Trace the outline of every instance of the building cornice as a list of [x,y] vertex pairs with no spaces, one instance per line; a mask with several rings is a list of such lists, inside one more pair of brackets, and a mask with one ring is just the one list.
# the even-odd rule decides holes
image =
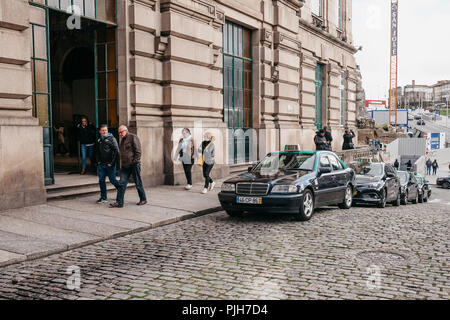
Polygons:
[[358,49],[351,45],[332,35],[327,32],[326,32],[319,28],[312,25],[307,21],[301,18],[299,18],[299,22],[300,26],[306,29],[312,33],[316,35],[332,42],[338,46],[345,48],[348,51],[354,54],[358,51]]

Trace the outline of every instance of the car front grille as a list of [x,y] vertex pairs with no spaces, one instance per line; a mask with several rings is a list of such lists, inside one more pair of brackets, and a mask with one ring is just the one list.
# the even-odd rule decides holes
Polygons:
[[238,195],[260,196],[267,195],[269,187],[270,186],[266,183],[238,183],[236,187],[237,187],[236,191]]

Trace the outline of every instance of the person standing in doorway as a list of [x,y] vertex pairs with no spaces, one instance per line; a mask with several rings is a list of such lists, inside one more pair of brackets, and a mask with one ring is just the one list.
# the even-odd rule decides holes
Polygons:
[[394,163],[394,167],[398,172],[399,168],[399,164],[400,166],[398,159],[396,159]]
[[192,188],[192,169],[195,159],[194,160],[195,155],[194,142],[190,131],[187,127],[182,130],[182,137],[179,142],[178,146],[177,151],[179,155],[179,159],[181,160],[185,174],[187,182],[185,189],[190,191]]
[[432,162],[430,158],[428,158],[427,162],[426,160],[427,175],[431,175],[431,172]]
[[81,120],[81,124],[78,124],[77,128],[78,134],[78,139],[80,143],[81,149],[81,163],[82,161],[81,175],[86,174],[86,163],[87,157],[88,155],[92,166],[94,162],[93,159],[93,154],[95,142],[96,135],[94,126],[92,124],[88,123],[88,119],[84,116]]
[[119,191],[120,185],[116,178],[116,168],[117,162],[119,158],[119,149],[117,141],[113,135],[108,132],[108,126],[105,124],[100,126],[100,137],[97,141],[97,153],[98,172],[99,182],[101,193],[101,197],[96,203],[107,203],[107,198],[106,177],[108,177],[110,181]]
[[202,155],[204,160],[202,168],[203,168],[203,176],[205,180],[204,190],[203,188],[202,194],[206,194],[208,191],[212,191],[215,187],[215,183],[210,176],[210,174],[214,166],[215,162],[214,154],[215,152],[214,137],[208,131],[204,135],[204,140],[198,152]]
[[437,170],[439,167],[436,159],[435,159],[432,164],[433,171],[433,175],[436,175],[437,174]]
[[332,142],[333,140],[331,132],[329,131],[327,126],[324,126],[323,129],[325,133],[324,135],[327,143],[327,150],[332,151]]
[[345,134],[343,136],[343,143],[342,150],[356,149],[355,148],[352,140],[355,136],[353,130],[346,129],[345,132]]
[[120,146],[120,158],[121,162],[120,179],[120,188],[118,189],[116,202],[109,206],[113,208],[122,208],[124,205],[124,198],[130,176],[133,176],[140,200],[137,204],[139,206],[147,205],[147,200],[141,177],[141,156],[142,152],[140,140],[136,135],[129,132],[127,126],[121,125],[118,130],[121,139]]

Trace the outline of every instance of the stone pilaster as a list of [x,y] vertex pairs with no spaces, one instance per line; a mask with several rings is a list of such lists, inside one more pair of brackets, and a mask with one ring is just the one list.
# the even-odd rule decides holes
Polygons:
[[0,61],[0,210],[28,206],[45,202],[43,151],[43,132],[36,119],[32,117],[32,108],[31,55],[30,8],[27,0],[0,0]]

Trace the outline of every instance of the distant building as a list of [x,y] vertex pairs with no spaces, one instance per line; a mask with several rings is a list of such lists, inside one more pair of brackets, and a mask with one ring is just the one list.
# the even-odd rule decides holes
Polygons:
[[445,101],[450,99],[450,80],[441,80],[432,86],[433,90],[433,96],[434,104],[440,104],[445,103],[447,102]]

